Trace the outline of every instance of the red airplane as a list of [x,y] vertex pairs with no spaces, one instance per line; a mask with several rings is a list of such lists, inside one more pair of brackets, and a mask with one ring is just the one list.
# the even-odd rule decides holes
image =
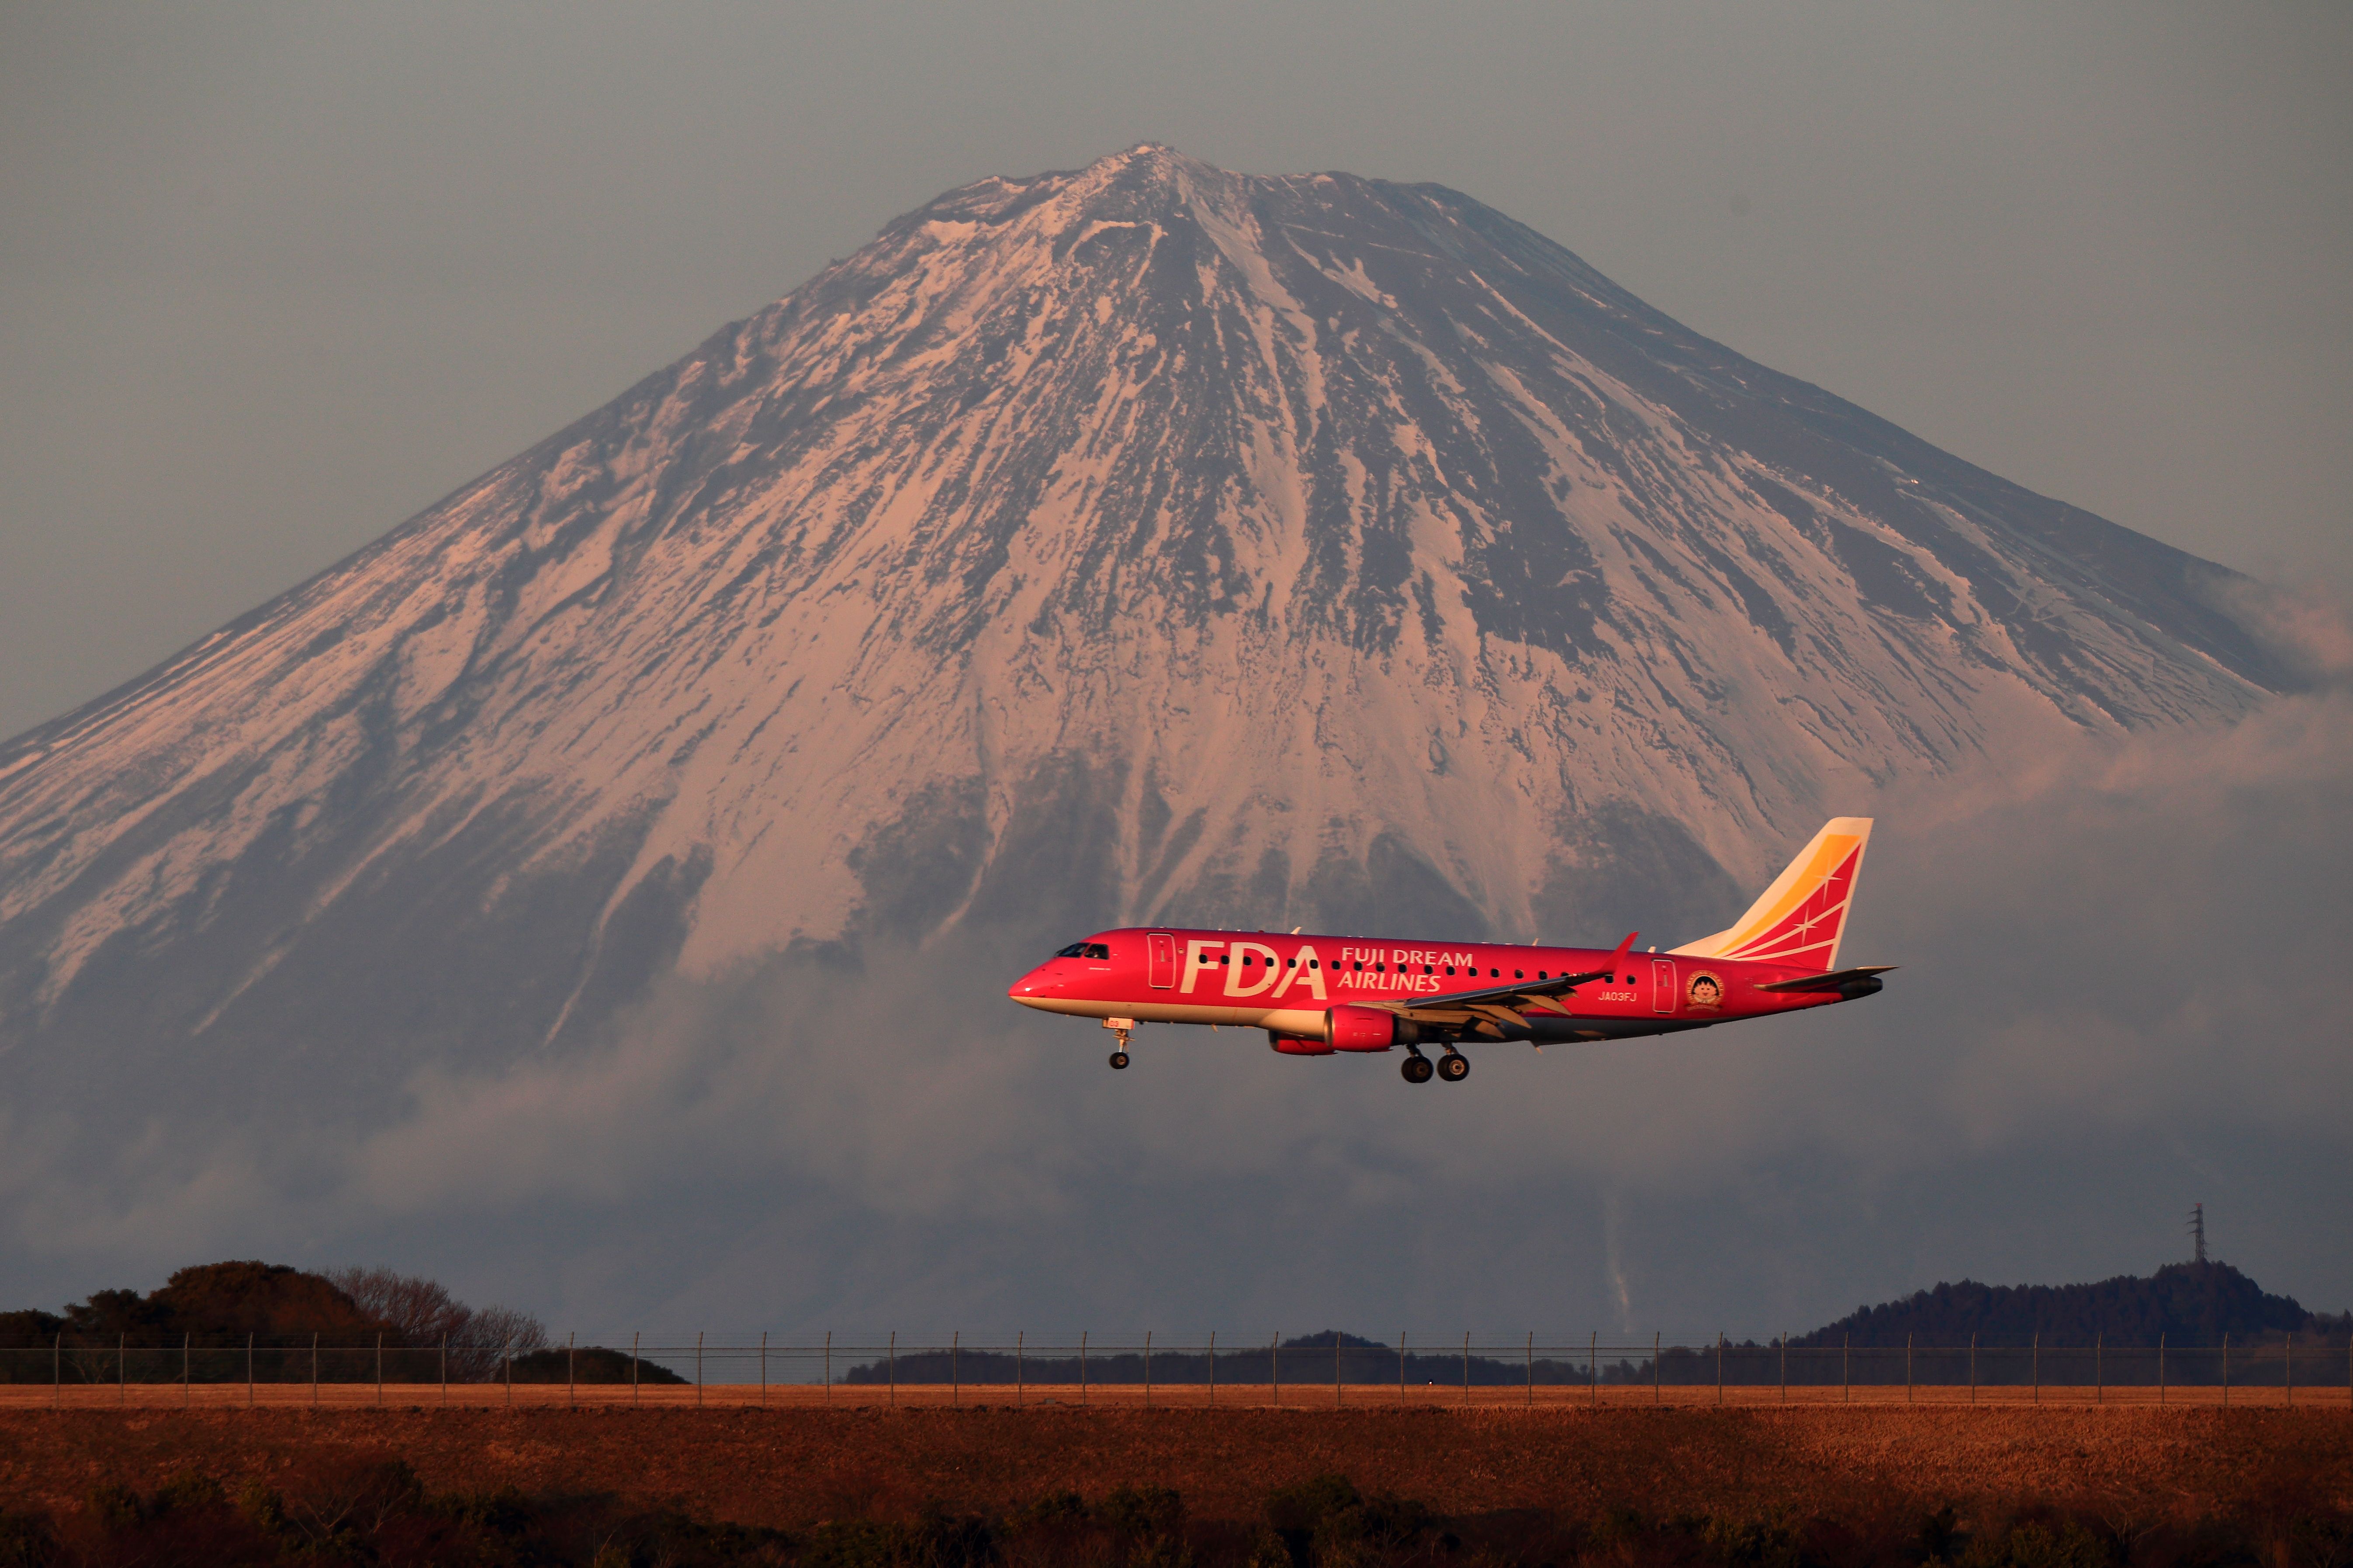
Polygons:
[[[1145,1022],[1262,1027],[1274,1051],[1296,1057],[1407,1050],[1400,1070],[1408,1082],[1461,1081],[1471,1066],[1457,1047],[1465,1043],[1590,1041],[1670,1033],[1856,999],[1878,993],[1890,965],[1837,968],[1837,952],[1873,822],[1869,818],[1832,818],[1742,918],[1727,930],[1662,953],[1633,953],[1634,932],[1609,950],[1195,930],[1132,928],[1103,931],[1065,947],[1008,990],[1010,999],[1038,1010],[1100,1019],[1117,1037],[1110,1066],[1125,1068],[1132,1031]],[[1420,1052],[1423,1044],[1443,1048],[1435,1065]]]

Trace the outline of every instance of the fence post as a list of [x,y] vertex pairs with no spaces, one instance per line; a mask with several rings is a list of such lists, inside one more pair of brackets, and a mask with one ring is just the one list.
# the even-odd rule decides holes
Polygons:
[[567,1375],[567,1406],[576,1410],[576,1330],[567,1333],[566,1359]]
[[[952,1331],[951,1363],[952,1408],[960,1406],[960,1331]],[[1148,1385],[1148,1364],[1147,1361],[1147,1389]]]
[[760,1349],[760,1404],[762,1408],[765,1408],[768,1403],[767,1387],[767,1352],[768,1331],[763,1330]]
[[1720,1330],[1718,1352],[1717,1403],[1720,1408],[1724,1405],[1725,1373],[1725,1333]]
[[1589,1407],[1598,1409],[1599,1396],[1598,1359],[1598,1330],[1590,1332],[1588,1350]]
[[1466,1409],[1471,1404],[1470,1394],[1469,1368],[1470,1333],[1465,1331],[1462,1359],[1462,1404]]
[[311,1381],[312,1403],[314,1407],[318,1405],[320,1378],[318,1351],[318,1334],[314,1331],[311,1360],[312,1375]]
[[2284,1351],[2284,1404],[2293,1406],[2293,1332],[2286,1336]]
[[383,1369],[383,1351],[382,1335],[380,1331],[376,1341],[375,1354],[375,1403],[378,1407],[382,1407],[384,1381]]
[[2230,1337],[2227,1331],[2223,1337],[2222,1345],[2221,1379],[2222,1405],[2227,1409],[2230,1388],[2230,1359],[2229,1355]]
[[119,1334],[118,1359],[118,1372],[119,1403],[127,1405],[127,1334]]
[[1851,1333],[1842,1336],[1841,1355],[1841,1379],[1842,1403],[1851,1403],[1852,1398],[1851,1370]]
[[1914,1403],[1914,1385],[1913,1355],[1914,1335],[1907,1331],[1905,1351],[1906,1391],[1906,1402],[1908,1405]]
[[702,1406],[704,1399],[703,1390],[704,1379],[703,1358],[703,1331],[699,1331],[697,1335],[696,1356],[696,1400],[698,1409]]
[[1145,1408],[1149,1409],[1151,1403],[1151,1372],[1150,1365],[1153,1334],[1148,1329],[1144,1352],[1144,1401]]
[[[1026,1406],[1026,1331],[1018,1331],[1017,1339],[1017,1409]],[[1214,1363],[1212,1363],[1212,1378],[1214,1371]]]
[[1270,1354],[1271,1403],[1277,1408],[1280,1405],[1279,1357],[1280,1334],[1279,1329],[1274,1334],[1271,1342]]
[[501,1348],[501,1362],[505,1387],[504,1394],[504,1405],[511,1409],[512,1403],[512,1354],[513,1336],[511,1334],[502,1338]]
[[831,1385],[830,1372],[830,1331],[827,1331],[825,1338],[823,1373],[824,1400],[829,1405]]
[[1978,1335],[1974,1331],[1970,1337],[1968,1367],[1969,1398],[1973,1405],[1977,1401],[1977,1353]]
[[[895,1361],[895,1331],[891,1331],[888,1350],[890,1387],[889,1403],[892,1407],[895,1407],[896,1398]],[[698,1376],[699,1380],[700,1353],[698,1350]]]
[[53,1407],[61,1407],[62,1369],[61,1348],[62,1337],[61,1331],[57,1334],[53,1348]]
[[1787,1365],[1788,1336],[1786,1329],[1779,1340],[1779,1403],[1787,1405]]
[[248,1335],[248,1408],[252,1408],[255,1403],[254,1335],[249,1331]]
[[1406,1331],[1400,1331],[1398,1374],[1399,1403],[1402,1407],[1407,1400],[1406,1384],[1406,1374],[1407,1356],[1406,1352],[1407,1338]]
[[640,1351],[641,1331],[633,1331],[631,1360],[631,1382],[633,1408],[638,1405],[641,1361]]
[[1662,1371],[1661,1335],[1654,1330],[1653,1379],[1654,1392],[1654,1407],[1661,1402],[1661,1376]]
[[1082,1408],[1088,1404],[1088,1376],[1087,1355],[1089,1331],[1082,1331],[1080,1362]]
[[446,1331],[439,1345],[438,1370],[438,1378],[440,1388],[440,1402],[445,1407],[448,1400],[448,1337]]
[[2166,1341],[2166,1335],[2161,1331],[2158,1358],[2160,1405],[2166,1404],[2167,1387]]
[[2104,1346],[2104,1331],[2096,1331],[2095,1335],[2095,1404],[2105,1404]]
[[1527,1338],[1526,1359],[1526,1387],[1527,1391],[1526,1403],[1529,1407],[1533,1407],[1533,1334],[1531,1331]]
[[1215,1394],[1216,1349],[1216,1331],[1211,1331],[1208,1342],[1208,1404],[1214,1408]]
[[2040,1405],[2039,1360],[2039,1331],[2033,1335],[2031,1352],[2031,1373],[2033,1394],[2033,1403]]
[[184,1406],[192,1406],[192,1382],[190,1360],[190,1348],[191,1337],[188,1331],[184,1331]]
[[1342,1403],[1342,1376],[1341,1350],[1343,1340],[1343,1332],[1335,1328],[1334,1331],[1334,1376],[1335,1407],[1340,1409]]

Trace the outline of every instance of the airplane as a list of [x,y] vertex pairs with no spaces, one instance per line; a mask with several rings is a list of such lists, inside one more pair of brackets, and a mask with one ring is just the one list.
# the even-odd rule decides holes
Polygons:
[[[1892,964],[1839,968],[1838,951],[1873,823],[1871,818],[1832,818],[1732,927],[1664,952],[1634,953],[1631,931],[1612,950],[1175,928],[1107,930],[1065,946],[1008,989],[1009,999],[1038,1011],[1097,1019],[1116,1037],[1110,1067],[1126,1068],[1133,1033],[1145,1022],[1263,1028],[1273,1051],[1289,1056],[1383,1053],[1402,1046],[1401,1075],[1410,1083],[1468,1078],[1464,1044],[1525,1041],[1534,1045],[1656,1036],[1859,999],[1878,993]],[[1420,1051],[1425,1044],[1443,1051],[1435,1064]]]

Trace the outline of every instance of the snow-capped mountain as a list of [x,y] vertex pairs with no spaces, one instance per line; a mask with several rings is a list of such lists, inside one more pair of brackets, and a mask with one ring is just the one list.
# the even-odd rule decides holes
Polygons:
[[853,962],[860,943],[1004,924],[1024,941],[1116,920],[1614,937],[1586,916],[1629,881],[1690,891],[1689,938],[1857,793],[2076,733],[2201,724],[2242,712],[2286,679],[2227,606],[2243,579],[1974,468],[1821,391],[1750,363],[1662,316],[1546,238],[1451,190],[1335,175],[1245,177],[1146,145],[1071,173],[978,182],[902,218],[854,256],[345,561],[111,695],[0,748],[0,1049],[17,1059],[400,1062],[459,1053],[493,1058],[592,1032],[665,973],[712,977],[790,950]]

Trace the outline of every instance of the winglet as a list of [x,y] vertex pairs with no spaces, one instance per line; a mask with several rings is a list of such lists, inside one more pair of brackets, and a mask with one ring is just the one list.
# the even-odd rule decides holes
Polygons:
[[1640,931],[1630,931],[1611,955],[1604,979],[1614,983],[1627,969],[1627,961]]

